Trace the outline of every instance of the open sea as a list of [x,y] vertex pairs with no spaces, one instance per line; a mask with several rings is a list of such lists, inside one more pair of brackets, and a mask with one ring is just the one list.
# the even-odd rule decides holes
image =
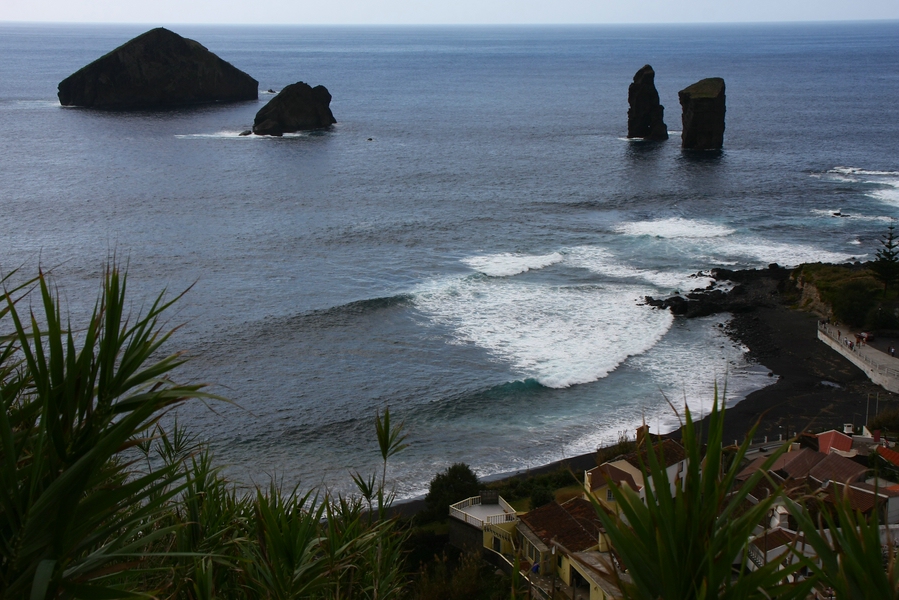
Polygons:
[[[158,112],[115,113],[59,107],[56,95],[58,81],[150,27],[0,24],[0,270],[49,268],[73,320],[92,308],[109,255],[126,265],[135,312],[165,288],[172,295],[191,287],[170,315],[170,325],[183,324],[170,346],[192,357],[176,379],[207,382],[235,404],[190,404],[178,410],[178,421],[211,444],[228,473],[242,482],[266,483],[271,474],[289,483],[349,491],[350,473],[378,467],[373,415],[388,406],[394,419],[404,420],[410,447],[392,459],[389,473],[401,498],[423,494],[433,474],[460,460],[487,477],[594,450],[646,420],[655,431],[678,425],[665,399],[708,411],[715,381],[727,381],[729,403],[773,380],[721,331],[726,315],[686,321],[641,304],[642,298],[707,286],[707,269],[871,259],[891,219],[899,215],[899,22],[874,23],[688,26],[456,27],[276,27],[168,26],[260,80],[260,101]],[[276,90],[299,80],[329,88],[337,124],[332,130],[274,138],[238,137]],[[712,75],[726,79],[727,109],[724,152],[691,154],[681,151],[678,90]],[[628,84],[645,63],[653,65],[671,139],[663,144],[625,140]]]

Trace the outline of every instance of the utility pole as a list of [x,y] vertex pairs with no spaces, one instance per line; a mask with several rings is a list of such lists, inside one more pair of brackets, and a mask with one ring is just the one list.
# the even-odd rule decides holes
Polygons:
[[555,554],[556,556],[556,548],[553,542],[551,549],[551,585],[550,596],[551,600],[555,600],[555,586],[556,572],[557,568]]
[[869,419],[869,409],[870,397],[870,393],[868,393],[867,396],[866,407],[866,411],[865,426],[867,427]]

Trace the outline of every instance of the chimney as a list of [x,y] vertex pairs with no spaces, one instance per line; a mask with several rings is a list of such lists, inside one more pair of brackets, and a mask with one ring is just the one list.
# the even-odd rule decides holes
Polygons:
[[873,439],[875,443],[879,443],[881,438],[881,430],[878,429],[873,431]]
[[636,443],[639,448],[641,446],[645,438],[649,437],[649,426],[645,423],[636,429]]

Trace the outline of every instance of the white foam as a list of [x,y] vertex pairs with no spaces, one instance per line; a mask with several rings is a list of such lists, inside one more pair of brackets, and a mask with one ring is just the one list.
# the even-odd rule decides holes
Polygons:
[[723,225],[707,222],[676,217],[665,219],[624,223],[615,228],[617,232],[633,236],[652,236],[662,238],[703,238],[724,237],[732,234],[736,231]]
[[297,132],[285,133],[281,136],[252,135],[254,134],[240,135],[244,130],[235,130],[231,131],[221,131],[213,133],[181,134],[176,134],[174,137],[178,139],[244,139],[267,140],[285,138],[299,138],[310,137],[310,132]]
[[68,107],[63,107],[57,100],[17,100],[12,102],[12,107],[19,109],[46,108],[70,108]]
[[648,269],[642,269],[625,264],[616,259],[612,253],[602,248],[587,246],[581,246],[565,250],[565,263],[571,267],[584,268],[598,274],[618,279],[637,279],[667,290],[684,289],[692,289],[709,285],[712,281],[712,277],[697,278],[691,272],[683,271],[660,271]]
[[653,290],[638,286],[628,285],[555,287],[528,283],[513,279],[468,278],[434,283],[418,291],[415,296],[415,305],[435,323],[450,327],[456,343],[472,343],[488,351],[493,357],[508,364],[521,379],[532,378],[548,387],[561,388],[593,381],[606,376],[628,357],[642,353],[653,347],[671,326],[673,318],[669,311],[660,311],[638,305],[637,300]]
[[845,175],[881,176],[899,176],[899,171],[885,171],[867,170],[859,168],[849,167],[843,167],[841,166],[828,170],[828,173],[833,173]]
[[506,253],[474,257],[463,259],[462,262],[476,270],[490,277],[507,277],[533,270],[538,270],[562,261],[563,257],[560,253],[555,252],[547,255],[531,255],[512,253]]
[[174,138],[181,139],[229,139],[236,138],[261,139],[263,136],[248,135],[244,136],[239,135],[246,130],[235,130],[233,131],[221,131],[213,133],[183,134],[176,134]]
[[843,253],[824,250],[816,247],[800,244],[776,243],[756,237],[739,240],[729,240],[710,250],[716,255],[721,255],[727,257],[741,257],[755,263],[763,265],[773,263],[777,263],[783,266],[796,266],[803,263],[823,262],[834,263],[839,263],[858,258],[865,255]]
[[836,167],[827,172],[832,179],[849,183],[857,183],[880,185],[880,189],[869,190],[866,194],[867,196],[891,206],[899,206],[899,171],[889,171],[869,170],[852,167]]
[[774,383],[776,378],[767,377],[768,369],[749,362],[748,349],[728,337],[724,329],[716,326],[723,320],[724,314],[679,323],[655,347],[652,352],[629,359],[628,365],[656,384],[658,392],[639,401],[639,405],[618,405],[615,410],[621,417],[607,421],[613,425],[598,429],[570,443],[566,449],[566,455],[585,453],[600,445],[613,443],[622,431],[629,433],[632,440],[635,427],[645,420],[654,433],[666,433],[680,426],[680,421],[665,399],[667,397],[683,417],[685,403],[697,420],[707,414],[711,408],[716,382],[720,401],[727,387],[726,402],[729,407],[754,390]]
[[868,193],[867,195],[880,201],[893,206],[899,206],[899,181],[895,184],[891,184],[897,186],[873,191]]

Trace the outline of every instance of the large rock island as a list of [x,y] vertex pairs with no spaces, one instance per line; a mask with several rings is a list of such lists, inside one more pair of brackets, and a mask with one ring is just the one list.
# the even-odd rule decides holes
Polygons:
[[651,140],[668,140],[667,126],[664,122],[664,107],[660,103],[659,95],[654,84],[654,71],[650,65],[644,65],[634,76],[633,81],[628,88],[628,100],[629,104],[628,117],[628,138],[639,138]]
[[330,109],[331,95],[325,87],[320,85],[313,88],[304,82],[297,82],[286,87],[256,114],[252,131],[256,135],[280,136],[286,133],[327,128],[337,122]]
[[220,58],[197,42],[183,37],[164,28],[155,28],[133,39],[86,66],[62,81],[57,88],[61,105],[111,109],[134,109],[159,108],[206,103],[254,100],[258,98],[258,82],[247,74]]
[[682,109],[682,147],[686,149],[703,150],[720,150],[723,146],[723,138],[725,127],[725,84],[723,78],[708,78],[695,83],[679,92],[679,98]]

